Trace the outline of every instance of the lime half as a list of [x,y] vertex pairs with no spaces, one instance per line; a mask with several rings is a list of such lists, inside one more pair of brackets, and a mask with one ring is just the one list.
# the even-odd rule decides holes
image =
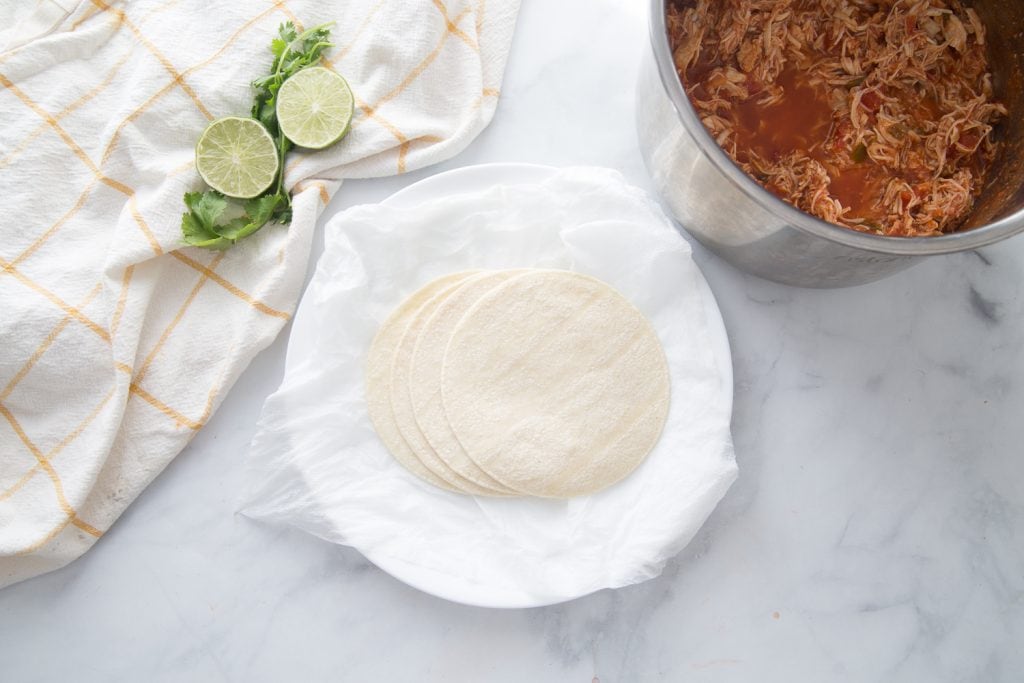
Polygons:
[[277,94],[276,114],[281,131],[296,145],[308,148],[319,149],[329,146],[344,136],[349,130],[354,108],[354,97],[347,83],[340,75],[323,67],[311,67],[300,71],[286,80]]
[[275,180],[279,164],[275,143],[263,125],[254,119],[237,117],[227,117],[213,121],[204,131],[196,146],[196,166],[200,175],[209,186],[225,195],[236,198],[250,198],[258,196],[270,187]]

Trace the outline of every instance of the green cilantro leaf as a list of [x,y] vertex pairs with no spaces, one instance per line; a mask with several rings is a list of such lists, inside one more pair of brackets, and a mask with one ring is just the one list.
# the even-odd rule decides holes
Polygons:
[[198,247],[218,249],[227,248],[232,242],[222,237],[202,224],[191,211],[182,215],[181,227],[184,240],[187,244]]
[[245,202],[246,215],[235,219],[222,226],[217,226],[216,231],[219,236],[234,241],[247,237],[260,229],[270,220],[275,208],[281,199],[281,195],[273,194],[255,198]]
[[276,58],[280,58],[286,48],[288,43],[284,39],[280,38],[276,38],[272,40],[271,46],[271,50],[275,57]]
[[223,213],[227,206],[227,200],[219,193],[213,190],[203,192],[189,192],[185,194],[184,199],[186,206],[201,226],[207,229],[212,229],[216,222]]
[[280,195],[275,194],[273,195],[267,195],[249,200],[245,203],[245,210],[250,219],[250,222],[255,223],[261,226],[269,221],[281,198]]
[[216,234],[221,237],[232,242],[237,241],[240,237],[241,233],[247,225],[248,221],[246,217],[237,217],[223,224],[215,226]]

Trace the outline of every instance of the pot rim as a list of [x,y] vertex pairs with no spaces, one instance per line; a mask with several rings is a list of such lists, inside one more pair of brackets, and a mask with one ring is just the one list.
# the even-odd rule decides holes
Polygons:
[[979,248],[1002,240],[1024,231],[1024,208],[994,222],[962,232],[933,237],[892,237],[863,233],[826,222],[798,209],[772,194],[745,173],[717,143],[703,125],[684,90],[675,66],[668,40],[666,18],[667,0],[651,0],[649,23],[651,45],[662,85],[669,96],[678,118],[689,134],[697,143],[705,157],[736,187],[755,202],[789,225],[807,233],[847,246],[873,252],[895,255],[921,256],[952,253]]

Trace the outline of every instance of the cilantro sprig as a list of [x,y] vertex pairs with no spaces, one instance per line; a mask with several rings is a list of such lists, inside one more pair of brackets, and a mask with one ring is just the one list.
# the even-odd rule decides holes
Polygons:
[[319,25],[301,32],[289,21],[279,26],[278,37],[273,39],[270,49],[274,56],[268,75],[251,82],[255,92],[250,115],[262,124],[274,140],[279,161],[277,174],[271,186],[260,196],[240,202],[212,189],[185,193],[184,200],[187,210],[182,216],[181,227],[184,241],[193,246],[215,249],[224,249],[259,230],[269,222],[288,223],[292,217],[291,197],[283,187],[286,154],[293,146],[280,129],[276,113],[276,96],[282,85],[289,77],[306,68],[319,64],[324,51],[334,45],[329,40],[332,22]]

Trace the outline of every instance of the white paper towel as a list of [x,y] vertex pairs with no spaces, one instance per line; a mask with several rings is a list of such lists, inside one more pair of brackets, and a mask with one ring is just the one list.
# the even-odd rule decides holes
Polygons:
[[[249,488],[242,511],[248,517],[296,526],[329,541],[353,546],[392,573],[445,597],[477,604],[510,605],[544,604],[652,578],[689,541],[737,476],[730,436],[731,374],[718,366],[699,273],[687,246],[657,205],[611,170],[577,168],[541,173],[538,181],[496,185],[484,191],[446,193],[412,207],[401,202],[353,207],[327,224],[325,251],[297,312],[283,385],[266,401],[248,461]],[[666,350],[674,392],[664,436],[645,462],[628,479],[595,495],[566,501],[474,498],[437,489],[408,473],[392,458],[374,432],[364,402],[364,365],[368,347],[382,320],[409,294],[436,276],[458,270],[517,267],[565,268],[593,275],[614,286],[649,317]]]

